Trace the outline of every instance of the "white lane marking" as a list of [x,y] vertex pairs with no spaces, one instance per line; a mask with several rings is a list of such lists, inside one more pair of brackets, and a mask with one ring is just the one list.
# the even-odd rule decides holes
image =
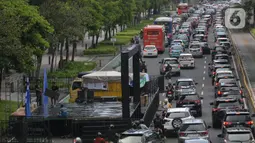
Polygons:
[[[233,54],[232,56],[232,59],[235,70],[236,75],[239,80],[238,83],[240,87],[241,85],[240,78],[238,72],[237,73],[237,68],[234,58]],[[246,99],[244,98],[243,97],[243,101],[245,104],[244,103],[245,107],[244,108],[248,109],[248,107],[246,103]],[[249,83],[249,80],[248,81]],[[251,87],[251,86],[250,85],[250,87]]]
[[207,57],[204,58],[207,59]]
[[203,93],[205,92],[201,91],[201,95],[205,94]]
[[203,80],[205,80],[205,77],[203,77]]
[[206,74],[205,70],[203,73],[204,74]]
[[202,88],[204,88],[204,84],[202,84]]
[[206,61],[203,62],[206,64]]
[[204,66],[204,69],[206,69],[206,66]]

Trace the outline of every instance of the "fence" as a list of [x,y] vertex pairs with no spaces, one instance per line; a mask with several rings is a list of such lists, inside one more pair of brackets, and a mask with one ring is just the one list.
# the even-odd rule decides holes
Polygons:
[[49,126],[48,122],[43,119],[45,118],[39,117],[28,117],[30,118],[22,117],[10,117],[10,118],[7,122],[7,120],[0,121],[0,142],[3,143],[8,143],[6,142],[13,143],[50,143],[52,142],[51,135],[49,131]]

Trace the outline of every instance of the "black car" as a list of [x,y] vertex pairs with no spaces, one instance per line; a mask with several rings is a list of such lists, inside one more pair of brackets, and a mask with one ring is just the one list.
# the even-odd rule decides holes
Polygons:
[[211,51],[212,55],[212,59],[214,59],[214,56],[217,54],[228,54],[228,52],[226,48],[223,46],[217,45],[212,48],[212,53]]
[[211,65],[210,66],[208,66],[208,71],[208,75],[212,77],[213,78],[215,77],[213,76],[217,73],[215,73],[217,69],[222,68],[231,68],[231,65],[229,64],[213,64],[212,66],[210,63],[207,65]]
[[254,137],[250,129],[249,128],[241,127],[231,127],[226,130],[225,134],[219,134],[218,137],[222,139],[220,143],[249,143],[253,143],[254,141]]
[[238,85],[237,81],[240,79],[230,78],[226,78],[228,79],[221,79],[218,81],[218,85],[216,86],[215,87],[216,92],[222,88],[223,87],[234,87],[238,86]]
[[218,97],[215,101],[210,103],[210,105],[213,105],[212,112],[212,123],[214,128],[221,127],[222,123],[222,119],[224,118],[226,108],[227,109],[242,109],[243,107],[236,98],[224,97]]
[[186,107],[190,108],[191,113],[194,115],[196,115],[200,117],[202,116],[202,106],[201,102],[202,104],[201,100],[204,99],[197,94],[182,94],[176,104],[176,107]]
[[218,90],[222,93],[219,93],[223,96],[232,95],[239,95],[239,94],[243,96],[243,93],[242,88],[244,87],[239,88],[241,87],[235,86],[233,87],[223,87],[219,89],[221,90]]
[[[229,74],[223,73],[225,74],[221,74],[215,75],[215,78],[213,80],[215,84],[216,85],[214,85],[216,89],[219,85],[219,81],[222,79],[235,79],[235,76],[231,73],[227,73]],[[221,93],[219,93],[220,91],[219,89],[216,94],[215,92],[215,98],[221,95]]]
[[244,109],[240,110],[232,110],[226,111],[225,115],[223,119],[222,132],[224,134],[227,128],[234,127],[245,127],[250,128],[253,134],[254,134],[255,129],[254,126],[253,121],[248,110]]

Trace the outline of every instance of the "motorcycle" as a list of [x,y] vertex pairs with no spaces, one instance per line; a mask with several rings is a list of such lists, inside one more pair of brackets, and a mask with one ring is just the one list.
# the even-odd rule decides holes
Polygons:
[[173,93],[172,87],[166,86],[166,97],[168,98],[168,102],[171,103],[174,98]]

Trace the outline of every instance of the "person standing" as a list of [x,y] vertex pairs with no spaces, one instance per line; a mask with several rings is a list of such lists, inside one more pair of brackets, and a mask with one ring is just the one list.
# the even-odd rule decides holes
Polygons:
[[37,106],[41,106],[42,105],[41,100],[42,96],[42,92],[40,86],[39,85],[39,81],[38,79],[35,86],[36,94],[36,98]]
[[[58,95],[54,95],[56,96],[51,97],[51,101],[52,105],[56,105],[56,103],[58,99]],[[56,92],[57,93],[59,89],[59,88],[56,84],[56,82],[53,82],[52,85],[52,91]]]

